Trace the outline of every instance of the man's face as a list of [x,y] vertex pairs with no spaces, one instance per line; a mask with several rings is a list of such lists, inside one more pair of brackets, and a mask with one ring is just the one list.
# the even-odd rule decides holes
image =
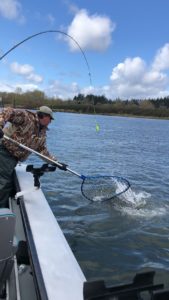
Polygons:
[[51,121],[51,117],[49,115],[45,115],[41,120],[40,118],[40,124],[47,127],[48,125]]

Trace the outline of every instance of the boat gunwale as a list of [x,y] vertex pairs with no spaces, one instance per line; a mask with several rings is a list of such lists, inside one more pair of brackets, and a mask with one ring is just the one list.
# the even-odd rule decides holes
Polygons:
[[[20,207],[20,211],[26,239],[28,248],[28,252],[30,260],[31,267],[33,274],[33,278],[35,286],[35,290],[37,295],[37,298],[41,300],[48,300],[47,292],[46,289],[41,269],[38,257],[36,248],[31,230],[31,228],[25,206],[23,196],[20,196],[17,200]],[[17,176],[15,170],[14,179],[16,190],[18,192],[22,191],[21,190]]]

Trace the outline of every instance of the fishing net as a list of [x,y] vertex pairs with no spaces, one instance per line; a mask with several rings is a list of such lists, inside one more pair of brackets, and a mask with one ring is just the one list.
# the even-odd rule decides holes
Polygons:
[[82,183],[81,187],[81,191],[84,197],[92,201],[102,201],[109,200],[120,195],[128,190],[130,186],[129,182],[125,179],[121,177],[115,176],[93,176],[89,177],[85,177]]

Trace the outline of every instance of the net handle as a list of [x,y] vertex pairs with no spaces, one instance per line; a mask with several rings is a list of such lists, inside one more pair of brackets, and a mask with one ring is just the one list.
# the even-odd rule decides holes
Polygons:
[[[9,137],[4,134],[3,137],[4,138],[9,141],[26,150],[31,153],[35,154],[36,155],[42,159],[59,167],[62,167],[62,164],[57,161],[54,160],[42,154],[37,151],[32,149],[21,143]],[[80,174],[75,171],[74,171],[66,166],[65,170],[75,175],[81,179],[82,179],[81,190],[82,194],[86,199],[91,200],[92,200],[87,197],[83,191],[83,188],[82,188],[84,184],[86,179],[88,178],[105,177],[110,177],[108,176],[93,176],[95,177],[89,176],[85,176]],[[125,178],[126,184],[127,182],[127,187],[122,191],[121,192],[114,195],[110,198],[106,199],[108,200],[112,200],[111,199],[120,195],[128,190],[130,186],[130,184]],[[113,176],[109,176],[112,177],[120,178],[122,177]]]
[[[32,149],[25,145],[11,138],[4,134],[3,137],[4,138],[9,141],[22,148],[36,155],[44,160],[49,162],[59,167],[62,167],[62,164],[57,161],[54,160],[42,154],[37,151]],[[86,176],[82,175],[71,169],[66,166],[66,171],[67,171],[75,175],[83,180],[85,180]]]

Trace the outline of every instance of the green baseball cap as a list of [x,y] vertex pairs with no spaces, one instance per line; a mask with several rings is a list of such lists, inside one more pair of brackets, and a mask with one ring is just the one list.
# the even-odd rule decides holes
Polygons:
[[49,107],[45,106],[41,106],[38,111],[39,112],[41,112],[50,116],[51,119],[54,120],[53,113],[51,109]]

